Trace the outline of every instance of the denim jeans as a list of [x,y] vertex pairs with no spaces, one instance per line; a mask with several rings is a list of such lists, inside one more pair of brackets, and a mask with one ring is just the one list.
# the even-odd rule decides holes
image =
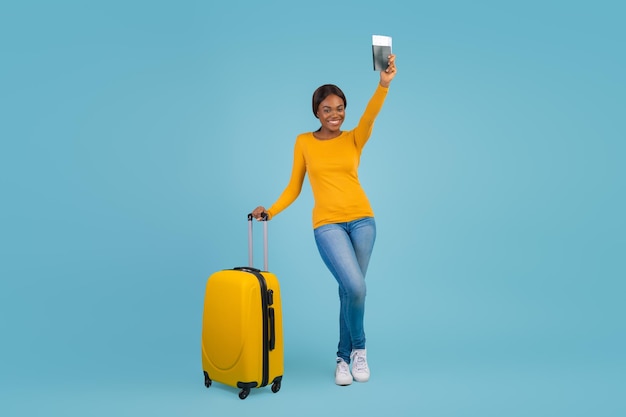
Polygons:
[[340,331],[337,356],[350,364],[350,354],[353,349],[364,349],[366,340],[363,323],[366,292],[365,277],[376,236],[376,225],[373,217],[366,217],[349,222],[324,225],[314,229],[315,240],[322,259],[338,283],[340,303]]

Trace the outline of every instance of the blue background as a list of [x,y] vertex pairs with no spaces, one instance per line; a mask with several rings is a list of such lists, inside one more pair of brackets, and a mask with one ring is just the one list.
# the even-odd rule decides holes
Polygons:
[[[2,188],[0,248],[0,411],[1,415],[126,416],[361,415],[496,416],[613,416],[626,414],[625,294],[625,106],[624,6],[618,1],[333,2],[253,1],[208,2],[184,1],[4,2],[0,8],[0,184]],[[343,388],[334,385],[332,375],[337,336],[337,286],[318,257],[310,227],[311,193],[307,182],[299,199],[270,223],[270,269],[280,277],[284,301],[285,381],[279,394],[257,389],[244,402],[228,387],[203,388],[200,358],[200,332],[204,285],[212,271],[247,264],[247,213],[259,204],[271,205],[288,181],[295,135],[318,128],[310,109],[310,94],[322,83],[337,83],[348,97],[346,128],[354,127],[379,78],[371,68],[371,34],[392,35],[399,71],[363,156],[360,175],[377,215],[378,239],[368,275],[367,335],[372,381]],[[258,242],[254,262],[261,262]]]

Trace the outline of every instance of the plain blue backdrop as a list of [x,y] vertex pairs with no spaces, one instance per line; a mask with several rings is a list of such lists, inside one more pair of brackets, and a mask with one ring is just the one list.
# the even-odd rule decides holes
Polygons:
[[[616,416],[626,414],[625,237],[626,65],[623,3],[616,1],[435,2],[363,1],[318,2],[268,1],[77,1],[4,2],[0,7],[0,225],[0,413],[4,416],[315,416],[319,415],[478,416]],[[257,389],[243,402],[232,388],[203,386],[200,353],[201,316],[205,281],[214,270],[247,264],[247,213],[259,204],[271,205],[288,181],[295,135],[319,127],[310,110],[310,94],[322,83],[337,83],[348,97],[346,128],[354,127],[379,79],[371,66],[371,34],[392,35],[399,70],[362,158],[360,176],[377,216],[378,238],[368,274],[367,334],[372,381],[341,388],[333,384],[338,308],[336,285],[319,258],[311,230],[312,196],[307,182],[299,199],[270,223],[270,269],[281,279],[285,329],[285,379],[280,393]]]

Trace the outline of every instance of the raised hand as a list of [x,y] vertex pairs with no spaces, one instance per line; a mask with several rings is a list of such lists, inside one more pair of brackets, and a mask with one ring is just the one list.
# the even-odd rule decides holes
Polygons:
[[395,61],[395,54],[390,54],[388,61],[388,66],[385,70],[380,72],[380,85],[386,88],[388,87],[395,76],[397,72]]

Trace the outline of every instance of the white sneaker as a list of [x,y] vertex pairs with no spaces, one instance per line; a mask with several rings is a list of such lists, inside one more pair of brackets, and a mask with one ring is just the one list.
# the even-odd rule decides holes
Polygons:
[[350,385],[353,381],[353,377],[350,373],[349,366],[343,359],[337,357],[337,364],[335,372],[335,382],[337,385],[344,386]]
[[367,382],[370,377],[370,371],[367,362],[366,353],[366,349],[356,349],[352,351],[350,358],[352,365],[352,375],[355,381],[360,382]]

